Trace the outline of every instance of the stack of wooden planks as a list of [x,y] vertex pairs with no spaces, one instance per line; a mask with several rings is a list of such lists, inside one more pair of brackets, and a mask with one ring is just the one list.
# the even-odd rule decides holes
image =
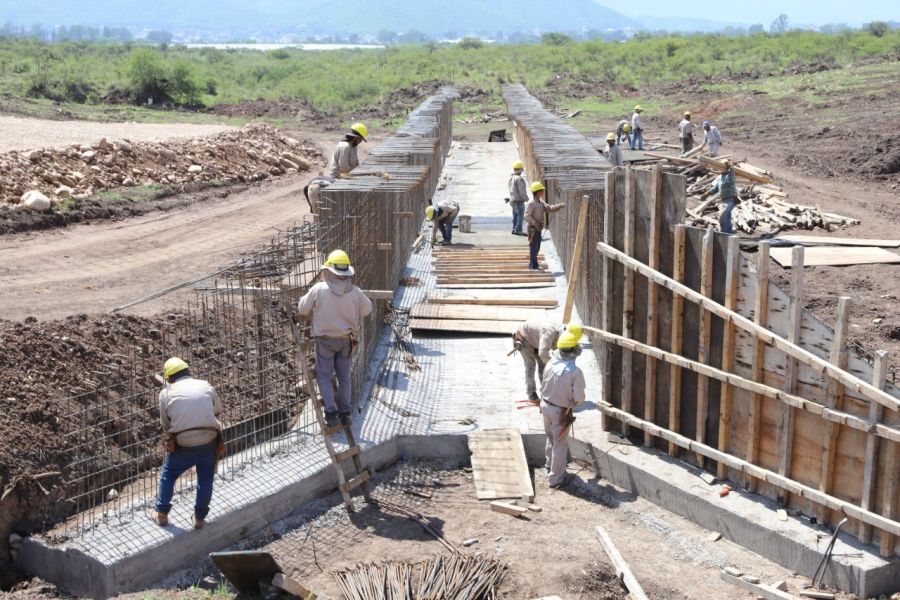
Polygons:
[[551,299],[487,295],[476,290],[466,294],[431,298],[413,307],[411,311],[410,328],[416,330],[427,330],[512,335],[523,321],[535,318],[547,318],[548,311],[558,306],[557,300]]
[[551,287],[555,285],[554,275],[546,271],[547,266],[542,254],[538,256],[541,270],[528,270],[528,248],[523,245],[509,246],[458,247],[452,246],[443,247],[434,249],[434,269],[437,280],[438,288],[451,289],[464,289]]

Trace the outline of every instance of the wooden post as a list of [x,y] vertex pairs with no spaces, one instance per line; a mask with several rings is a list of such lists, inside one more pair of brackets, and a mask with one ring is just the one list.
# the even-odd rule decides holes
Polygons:
[[[802,302],[804,282],[803,276],[804,262],[804,247],[797,245],[792,250],[792,263],[790,289],[788,342],[799,344],[802,327],[803,313],[803,306]],[[778,473],[783,476],[790,477],[792,461],[795,413],[792,407],[783,405],[781,414],[779,440],[779,460]],[[796,391],[799,368],[799,362],[793,356],[786,356],[786,362],[785,391],[792,394]],[[787,505],[789,501],[789,495],[785,490],[779,489],[777,493],[777,501],[782,505]]]
[[[754,306],[754,322],[761,327],[767,327],[769,278],[768,274],[770,247],[769,242],[761,242],[758,247],[756,282],[756,292]],[[753,394],[749,410],[749,424],[746,459],[753,464],[757,464],[759,452],[760,425],[762,408],[762,396],[758,394]],[[756,337],[753,342],[752,367],[752,380],[761,382],[764,380],[764,361],[766,344]],[[757,487],[756,480],[748,474],[745,479],[745,485],[749,491],[755,492]]]
[[[879,438],[871,433],[867,437],[864,465],[863,490],[862,494],[861,507],[866,510],[874,510],[876,488],[879,459]],[[873,374],[873,384],[884,390],[886,384],[887,364],[888,352],[881,350],[876,353]],[[860,522],[859,535],[859,541],[864,544],[870,544],[872,540],[872,527],[866,523]],[[881,422],[884,407],[874,402],[870,402],[869,413],[869,420],[876,422]]]
[[[614,214],[616,173],[618,168],[607,172],[605,177],[603,238],[605,243],[612,245],[614,241]],[[612,324],[612,299],[613,293],[612,274],[614,262],[608,257],[603,257],[602,303],[602,326],[605,331],[610,331]],[[608,398],[611,391],[611,378],[612,346],[605,343],[603,353],[602,394]],[[604,415],[602,421],[604,431],[612,431],[612,420]]]
[[[737,297],[740,274],[740,237],[732,235],[728,239],[726,266],[725,305],[729,310],[737,310]],[[731,418],[734,388],[724,382],[721,386],[721,396],[718,438],[718,451],[727,452],[731,431]],[[730,321],[726,321],[723,340],[723,350],[722,371],[729,372],[734,371],[736,342],[736,330],[734,324]],[[726,463],[718,462],[717,467],[717,475],[719,479],[725,479],[727,475],[727,467]]]
[[[900,443],[894,443],[888,444],[883,473],[885,480],[883,486],[883,505],[882,514],[888,519],[897,521],[900,516],[897,506],[900,493],[900,461]],[[890,557],[894,556],[895,536],[885,531],[880,531],[880,552],[883,557]],[[891,415],[895,422],[897,422],[896,415]]]
[[[847,362],[847,350],[846,346],[848,334],[849,323],[850,297],[843,296],[839,298],[838,309],[838,315],[830,357],[830,362],[841,369],[845,369]],[[834,472],[834,464],[837,442],[840,432],[840,427],[832,422],[827,422],[824,429],[823,448],[823,456],[819,481],[819,491],[827,494],[832,485]],[[825,404],[840,411],[843,405],[844,387],[841,383],[829,377],[827,397]],[[830,517],[830,512],[826,507],[817,506],[817,515],[819,522],[824,525],[828,524]]]
[[[707,298],[712,298],[713,266],[713,258],[715,237],[713,228],[709,227],[703,238],[701,258],[701,274],[700,293]],[[701,443],[705,443],[705,435],[708,416],[708,398],[709,382],[708,378],[702,375],[697,376],[697,402],[695,439]],[[701,308],[700,312],[698,361],[709,365],[709,356],[711,317],[711,313]],[[697,452],[696,457],[697,464],[702,467],[704,463],[704,456]]]
[[569,323],[573,308],[575,295],[580,272],[580,268],[585,235],[588,221],[588,212],[590,197],[583,194],[581,203],[575,243],[568,276],[568,285],[563,317],[563,323]]
[[[653,166],[652,173],[650,204],[649,267],[659,270],[661,235],[661,189],[662,183],[661,168],[658,162]],[[644,413],[646,421],[656,422],[656,402],[657,362],[648,356],[646,360],[645,383],[645,408]],[[647,345],[657,346],[658,333],[657,329],[658,291],[657,287],[652,281],[648,280],[647,285]],[[644,433],[644,446],[653,446],[653,438],[648,431]]]
[[[631,167],[626,167],[626,176],[624,246],[623,250],[629,257],[634,257],[634,238],[636,185],[635,174]],[[633,338],[634,282],[634,272],[626,268],[623,292],[623,307],[622,336],[629,338]],[[633,356],[630,350],[624,349],[622,353],[622,410],[632,414],[632,375]],[[630,433],[630,426],[623,422],[621,430],[624,437]]]
[[[669,402],[669,429],[676,433],[680,431],[681,405],[681,384],[682,372],[680,368],[673,366],[670,369]],[[678,354],[682,353],[684,299],[680,294],[673,294],[672,303],[672,317],[671,352]],[[673,270],[673,279],[678,282],[683,282],[685,269],[685,255],[686,225],[680,224],[675,226],[673,248],[674,257]],[[668,452],[670,456],[677,456],[680,448],[673,442],[668,443]]]

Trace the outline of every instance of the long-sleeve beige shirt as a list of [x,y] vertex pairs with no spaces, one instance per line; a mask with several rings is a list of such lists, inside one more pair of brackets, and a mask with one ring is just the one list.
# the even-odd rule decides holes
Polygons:
[[529,199],[527,194],[526,181],[522,174],[514,172],[509,178],[508,185],[509,198],[511,202],[527,202]]
[[[222,426],[218,418],[222,410],[222,406],[218,396],[214,389],[207,381],[186,377],[166,385],[159,395],[160,422],[164,432],[173,433],[184,431],[189,429],[210,427],[221,430]],[[179,446],[192,447],[212,443],[216,438],[216,432],[205,430],[183,432],[177,436],[176,441]]]
[[561,358],[559,351],[553,351],[550,362],[545,366],[541,390],[544,401],[562,408],[574,407],[583,403],[586,398],[585,390],[586,386],[584,375],[580,368],[575,364],[575,360],[565,360]]
[[613,167],[619,167],[624,166],[624,161],[619,144],[617,143],[611,146],[607,146],[606,152],[604,153],[607,160]]
[[303,317],[311,318],[311,336],[316,337],[343,337],[357,334],[360,320],[372,312],[372,304],[359,287],[353,285],[349,279],[328,278],[326,273],[326,280],[315,284],[298,302],[298,311]]
[[681,139],[692,138],[692,128],[693,126],[691,121],[687,119],[683,119],[678,126],[679,138]]
[[337,145],[334,151],[330,165],[330,169],[329,173],[331,177],[336,178],[343,174],[347,174],[359,165],[357,148],[347,141],[343,140]]
[[562,209],[564,205],[560,204],[549,205],[545,202],[533,198],[526,204],[524,216],[525,221],[532,227],[539,231],[543,230],[547,214],[555,212]]
[[541,361],[545,364],[549,362],[552,350],[555,346],[560,334],[560,328],[549,321],[544,319],[532,319],[523,323],[517,331],[518,337],[530,346],[535,349]]

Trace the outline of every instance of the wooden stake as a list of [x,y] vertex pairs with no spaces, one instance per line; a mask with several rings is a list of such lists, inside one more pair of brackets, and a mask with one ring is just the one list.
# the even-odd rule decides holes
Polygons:
[[[871,432],[867,437],[864,465],[864,474],[861,507],[866,510],[874,510],[876,488],[879,459],[879,438]],[[887,364],[888,352],[881,350],[876,353],[873,374],[873,384],[884,390],[886,384]],[[872,540],[872,529],[870,525],[861,522],[859,530],[859,541],[864,544],[870,544]],[[882,418],[883,407],[872,401],[869,408],[869,421],[880,422]]]
[[625,584],[630,596],[634,600],[649,600],[630,568],[616,547],[611,538],[602,526],[598,525],[595,530],[597,537],[606,553],[609,557],[616,571],[617,578]]
[[590,197],[583,194],[581,203],[575,243],[568,276],[568,285],[563,317],[563,323],[569,323],[573,308],[575,295],[579,277],[585,234],[587,228],[588,218],[588,212]]
[[[804,246],[795,246],[792,251],[792,260],[791,279],[789,297],[789,324],[788,341],[795,344],[799,344],[802,327],[803,315],[803,305],[802,301],[804,282],[803,278],[804,266]],[[781,414],[779,440],[779,460],[778,473],[785,476],[790,477],[792,466],[792,459],[795,415],[793,407],[783,405]],[[793,394],[796,390],[799,368],[798,360],[791,356],[786,356],[786,362],[785,391]],[[778,490],[777,501],[782,505],[787,505],[790,497],[782,490]]]
[[[680,431],[681,406],[681,369],[673,367],[670,371],[669,400],[669,429],[674,432]],[[681,295],[673,294],[672,305],[672,317],[671,350],[674,354],[682,353],[684,299]],[[675,226],[673,248],[674,253],[673,276],[674,280],[680,283],[684,280],[685,259],[686,225],[680,224]],[[668,454],[673,457],[678,455],[678,446],[670,442],[668,446]]]
[[[651,186],[650,207],[649,258],[648,262],[649,266],[659,270],[661,237],[661,192],[662,181],[660,164],[653,165]],[[656,422],[656,405],[657,363],[651,358],[646,358],[646,364],[644,393],[645,405],[644,413],[646,419],[651,422]],[[657,325],[658,291],[656,285],[648,281],[647,314],[647,345],[656,346],[658,337]],[[644,439],[645,446],[653,446],[653,438],[646,432]]]
[[[603,238],[605,243],[612,245],[614,241],[614,215],[616,174],[617,168],[607,172],[605,177]],[[603,257],[602,303],[602,328],[610,332],[612,324],[612,301],[613,287],[612,280],[613,260],[607,257]],[[611,384],[611,346],[605,345],[603,355],[602,393],[605,397],[609,397]],[[612,421],[604,416],[602,423],[603,431],[612,431]]]
[[[740,238],[736,236],[729,236],[728,243],[726,265],[725,306],[730,310],[736,310],[737,304],[738,283],[740,276]],[[724,383],[721,386],[721,398],[718,437],[718,449],[723,452],[727,452],[730,439],[733,396],[734,388]],[[734,324],[727,320],[724,332],[722,370],[726,372],[733,372],[735,363],[736,335]],[[723,463],[717,463],[717,475],[719,479],[725,479],[727,475],[727,466]]]
[[[900,493],[900,458],[900,443],[890,443],[888,447],[883,471],[885,479],[883,487],[883,504],[882,514],[888,519],[897,520],[900,513],[897,508],[898,501],[897,497]],[[883,530],[880,534],[880,552],[883,557],[892,557],[894,553],[896,533],[892,534]]]
[[[754,306],[754,321],[759,327],[767,328],[768,314],[768,302],[769,280],[768,273],[770,244],[762,241],[758,246],[756,281],[756,292]],[[753,394],[749,410],[749,427],[746,457],[748,461],[754,464],[758,463],[761,414],[762,410],[762,396],[758,394]],[[760,382],[764,381],[765,343],[758,338],[753,341],[752,370],[752,380]],[[757,482],[749,477],[744,484],[750,492],[755,492],[757,488]]]
[[[715,238],[714,231],[710,226],[703,238],[701,257],[701,274],[700,293],[707,298],[712,298],[713,265],[714,245]],[[705,376],[699,375],[697,379],[697,402],[695,440],[704,444],[708,415],[708,402],[709,382]],[[711,315],[709,311],[701,309],[700,313],[699,336],[699,362],[709,364],[709,351],[711,332]],[[698,454],[696,458],[697,464],[702,467],[704,463],[703,456]]]
[[[631,258],[634,254],[634,244],[635,206],[636,188],[635,173],[630,167],[626,167],[626,188],[624,246],[624,252]],[[622,325],[623,337],[633,338],[634,296],[634,272],[626,269],[623,293],[623,318]],[[633,375],[632,369],[633,363],[633,358],[630,350],[624,350],[622,354],[622,398],[621,407],[627,412],[632,413]],[[622,435],[627,437],[631,431],[627,423],[622,423]]]

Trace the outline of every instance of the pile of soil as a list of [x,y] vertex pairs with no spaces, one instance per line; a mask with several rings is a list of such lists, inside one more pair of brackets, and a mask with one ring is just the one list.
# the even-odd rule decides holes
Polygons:
[[288,97],[273,99],[257,99],[234,104],[219,104],[208,108],[207,112],[221,116],[233,118],[271,118],[294,119],[300,124],[307,126],[311,124],[323,127],[327,129],[336,128],[341,124],[339,118],[325,113],[315,108],[303,98]]

